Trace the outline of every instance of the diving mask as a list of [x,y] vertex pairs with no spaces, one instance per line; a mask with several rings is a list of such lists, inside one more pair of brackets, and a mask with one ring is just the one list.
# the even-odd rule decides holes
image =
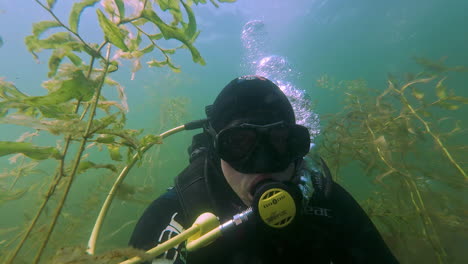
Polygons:
[[231,165],[233,168],[242,173],[271,173],[283,171],[288,167],[290,163],[304,156],[308,153],[310,145],[310,135],[308,131],[304,126],[287,124],[283,121],[265,125],[258,125],[246,123],[224,129],[219,132],[215,137],[215,148],[219,157]]

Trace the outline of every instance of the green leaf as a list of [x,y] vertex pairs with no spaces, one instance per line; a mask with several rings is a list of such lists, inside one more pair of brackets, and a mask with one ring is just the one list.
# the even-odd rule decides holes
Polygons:
[[85,171],[90,168],[94,167],[96,164],[90,161],[81,161],[78,167],[77,173],[81,173]]
[[45,39],[39,39],[33,35],[27,36],[25,39],[25,43],[31,53],[36,56],[35,53],[41,51],[45,49],[53,49],[64,46],[68,46],[72,50],[79,51],[83,49],[83,45],[74,38],[70,33],[66,32],[59,32],[52,35]]
[[181,41],[186,38],[185,37],[182,31],[176,27],[167,25],[153,10],[145,9],[142,14],[142,16],[146,18],[153,23],[160,29],[162,34],[165,39],[169,39],[173,38]]
[[32,31],[34,36],[39,37],[42,33],[51,28],[58,27],[60,27],[61,26],[59,22],[55,21],[40,21],[42,22],[35,23],[34,22]]
[[117,7],[119,12],[119,16],[121,20],[125,17],[125,9],[124,0],[114,0],[115,3]]
[[152,61],[148,61],[147,64],[151,67],[162,67],[166,65],[167,65],[167,60],[163,61],[151,60]]
[[[37,117],[41,112],[44,117],[50,118],[54,118],[62,120],[69,120],[78,117],[73,111],[73,105],[68,105],[64,104],[58,105],[37,105],[33,102],[29,101],[29,98],[20,100],[16,99],[0,102],[0,118],[6,115],[10,109],[17,109],[17,113],[32,117]],[[20,124],[23,125],[28,125],[26,124]]]
[[78,134],[85,130],[85,122],[80,122],[75,119],[74,121],[58,120],[51,121],[49,120],[45,121],[38,118],[32,117],[30,115],[15,113],[2,118],[0,116],[0,124],[12,124],[29,127],[39,130],[43,130],[48,131],[52,134],[56,135],[64,133],[69,134]]
[[64,104],[62,105],[50,105],[38,106],[37,109],[47,118],[53,118],[61,120],[68,120],[78,118],[78,117],[73,111],[73,105],[69,104]]
[[1,36],[0,37],[0,47],[4,46],[3,45],[3,40]]
[[155,46],[151,44],[141,50],[140,51],[141,53],[146,54],[147,54],[153,51]]
[[78,173],[81,173],[89,169],[98,169],[103,168],[108,169],[114,172],[117,172],[117,169],[115,165],[111,164],[95,164],[94,162],[88,161],[82,161],[79,166],[78,169]]
[[115,61],[113,61],[109,64],[108,73],[111,73],[117,71],[119,68],[118,63]]
[[61,155],[57,149],[53,147],[42,147],[36,146],[30,143],[22,142],[18,142],[0,141],[0,156],[3,156],[12,154],[21,153],[33,159],[38,160],[42,160],[50,158],[60,159]]
[[0,191],[0,204],[4,203],[7,201],[17,200],[21,198],[28,192],[29,188],[24,189],[11,191],[3,190]]
[[169,10],[172,15],[174,20],[173,21],[171,24],[173,25],[177,25],[181,20],[182,22],[182,14],[180,10],[180,8],[179,1],[169,0],[157,0],[158,3],[162,11],[164,11]]
[[193,36],[191,40],[193,42],[197,39],[200,33],[200,31],[197,31]]
[[449,110],[456,110],[460,108],[460,106],[455,104],[450,103],[442,101],[442,102],[437,103],[436,105],[440,106],[442,108]]
[[175,54],[176,49],[162,49],[162,51],[166,54]]
[[99,23],[104,33],[106,39],[117,47],[123,50],[124,51],[128,51],[128,49],[124,41],[124,36],[117,25],[113,24],[102,12],[102,11],[98,9],[97,12]]
[[[219,8],[219,5],[214,1],[216,0],[210,0],[211,3],[217,8]],[[204,2],[203,2],[201,3],[206,3]],[[198,5],[197,1],[196,2]]]
[[105,116],[100,119],[96,119],[94,120],[92,130],[97,131],[104,129],[108,126],[116,122],[117,119],[119,114],[121,113],[117,112],[107,116]]
[[16,87],[13,83],[5,81],[0,78],[0,99],[4,99],[0,101],[0,117],[3,117],[7,115],[9,111],[13,108],[19,109],[19,112],[31,111],[30,115],[34,115],[38,113],[30,108],[32,107],[24,103],[23,100],[29,96],[24,94],[19,90]]
[[149,134],[151,135],[146,135],[141,141],[141,145],[144,146],[145,146],[149,144],[162,144],[163,142],[162,137],[158,135],[153,135]]
[[192,45],[187,45],[187,46],[190,51],[192,55],[192,59],[195,63],[199,63],[201,65],[205,65],[206,63],[197,49]]
[[108,144],[113,143],[115,142],[115,138],[114,136],[104,135],[105,136],[98,137],[96,140],[96,142],[100,143],[104,143]]
[[197,30],[197,28],[195,16],[192,10],[187,4],[182,1],[181,1],[187,13],[188,19],[188,24],[186,24],[185,31],[185,33],[189,39],[192,39],[195,34],[196,34]]
[[455,126],[448,134],[450,135],[460,131],[462,131],[461,122],[461,120],[457,120],[455,124]]
[[34,106],[55,105],[66,102],[72,99],[80,99],[84,101],[87,101],[91,99],[93,95],[95,86],[94,82],[87,79],[84,75],[82,71],[79,70],[74,72],[70,80],[63,81],[59,89],[50,93],[45,96],[40,96],[30,97],[24,100]]
[[[138,35],[134,38],[130,38],[128,43],[127,41],[127,48],[128,48],[130,52],[134,52],[134,51],[138,50],[139,46],[141,43],[142,38],[141,37],[141,31],[138,31],[137,34]],[[128,34],[128,30],[126,30],[127,33],[125,34]],[[133,56],[135,56],[134,54]]]
[[138,30],[136,39],[135,41],[137,49],[141,43],[142,40],[141,35],[142,35],[141,31],[139,31]]
[[47,4],[49,9],[52,9],[54,6],[56,2],[56,0],[47,0]]
[[157,34],[149,35],[149,38],[153,40],[158,40],[164,37],[163,36],[161,33],[159,33]]
[[399,92],[404,92],[406,88],[407,88],[415,84],[420,83],[427,83],[433,80],[436,77],[429,77],[427,78],[422,78],[413,80],[405,84],[399,89],[401,91]]
[[169,1],[171,0],[157,0],[157,2],[160,7],[162,11],[167,11],[165,10],[169,9]]
[[116,107],[118,110],[122,112],[125,111],[125,108],[119,103],[115,101],[106,101],[100,100],[99,103],[98,107],[104,111],[108,114],[110,114],[111,110],[113,110],[112,106],[113,107]]
[[0,98],[7,99],[19,98],[17,99],[25,98],[28,96],[26,95],[16,88],[16,86],[11,82],[4,81],[4,80],[0,78]]
[[147,23],[148,21],[147,19],[143,18],[139,18],[131,22],[133,24],[131,25],[137,26],[141,26]]
[[178,73],[180,73],[181,72],[180,67],[175,66],[171,61],[172,60],[168,59],[167,64],[173,72]]
[[468,98],[460,96],[449,96],[444,99],[447,100],[448,100],[460,102],[464,104],[468,104]]
[[99,57],[100,55],[98,51],[97,50],[97,46],[95,47],[90,47],[86,45],[83,45],[83,50],[91,56],[94,57]]
[[108,148],[111,159],[115,161],[122,161],[122,157],[120,151],[120,146],[116,145],[112,145],[111,144],[107,145],[107,149]]
[[100,1],[101,0],[83,0],[85,1],[78,2],[74,4],[71,12],[69,16],[69,22],[70,28],[73,32],[78,33],[78,28],[80,17],[85,8],[88,7],[92,6],[96,3]]
[[[199,3],[206,4],[206,0],[193,0],[194,3],[198,5]],[[215,0],[211,0],[209,1],[213,1]]]
[[54,50],[49,60],[49,70],[48,77],[51,78],[55,75],[62,60],[65,55],[66,57],[67,52],[66,49],[62,48],[58,48]]
[[146,18],[153,23],[159,28],[165,39],[174,39],[178,40],[187,46],[191,53],[193,61],[202,65],[205,65],[205,62],[196,48],[191,44],[190,40],[183,30],[176,27],[167,25],[163,21],[153,10],[145,9],[143,12],[142,16]]
[[443,78],[437,83],[436,88],[436,94],[438,98],[443,99],[447,97],[447,96],[446,92],[447,88],[444,84],[443,86],[443,81],[447,78]]
[[70,50],[66,55],[75,66],[80,66],[82,63],[82,59],[78,56],[72,52]]
[[386,177],[390,175],[395,172],[395,169],[391,168],[393,169],[391,169],[388,171],[382,174],[378,175],[375,179],[375,181],[380,182]]
[[432,117],[432,114],[430,112],[423,110],[417,112],[421,113],[424,117]]
[[412,90],[412,94],[415,98],[419,100],[423,99],[424,95],[424,93],[423,93],[417,89],[413,87]]

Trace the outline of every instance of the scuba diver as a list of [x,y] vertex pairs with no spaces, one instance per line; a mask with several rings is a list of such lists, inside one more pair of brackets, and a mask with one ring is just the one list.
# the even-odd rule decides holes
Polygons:
[[[159,255],[152,263],[345,263],[398,263],[374,225],[361,207],[345,189],[332,180],[329,169],[322,159],[309,153],[311,142],[308,129],[296,123],[294,112],[290,102],[280,88],[268,79],[258,76],[244,76],[235,79],[225,86],[212,105],[206,108],[207,119],[203,124],[203,132],[194,136],[192,144],[189,148],[189,165],[175,178],[174,185],[149,205],[137,223],[129,242],[130,246],[139,249],[148,250],[172,238],[191,227],[199,215],[209,211],[217,216],[220,222],[235,222],[237,226],[226,231],[215,241],[194,251],[188,250],[187,243],[183,242]],[[287,199],[283,197],[290,197],[293,202],[265,217],[260,210],[272,208]],[[249,216],[241,219],[233,217],[241,212],[248,212]],[[283,191],[287,194],[269,200],[274,195]],[[269,201],[260,206],[262,199]]]

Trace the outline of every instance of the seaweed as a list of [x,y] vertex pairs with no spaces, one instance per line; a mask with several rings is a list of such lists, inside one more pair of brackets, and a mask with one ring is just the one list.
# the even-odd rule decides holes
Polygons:
[[[159,135],[142,135],[143,131],[126,128],[126,114],[129,108],[124,87],[110,76],[118,71],[123,60],[130,60],[132,64],[132,80],[140,68],[142,59],[152,57],[146,64],[150,67],[168,67],[176,73],[182,69],[174,63],[171,57],[177,50],[188,49],[194,62],[204,66],[205,62],[194,45],[199,33],[192,5],[207,1],[160,1],[84,0],[74,3],[68,17],[68,21],[62,20],[54,11],[57,0],[35,1],[40,7],[49,13],[51,19],[33,24],[32,34],[25,38],[25,44],[34,58],[39,61],[41,52],[48,51],[48,79],[41,84],[48,91],[45,95],[31,96],[23,92],[13,83],[0,78],[0,123],[24,127],[39,138],[57,138],[57,144],[52,146],[38,139],[0,142],[0,156],[18,155],[22,159],[17,169],[1,174],[3,179],[12,179],[7,195],[2,191],[8,188],[2,184],[1,203],[11,199],[20,199],[27,191],[15,187],[24,174],[38,173],[34,168],[37,163],[57,164],[54,172],[46,172],[42,179],[42,183],[50,180],[45,191],[40,187],[40,201],[36,213],[30,216],[29,223],[10,241],[0,240],[1,245],[8,244],[4,249],[19,240],[11,251],[6,253],[5,263],[23,261],[36,251],[28,263],[39,263],[47,247],[57,253],[52,263],[107,263],[112,259],[125,259],[137,251],[119,250],[110,253],[104,259],[93,256],[100,227],[116,191],[120,189],[120,198],[133,199],[131,185],[121,185],[125,177],[134,165],[141,161],[146,151],[156,144],[162,144],[162,137],[184,129],[180,127]],[[104,170],[118,176],[101,210],[90,240],[90,246],[87,253],[79,246],[69,250],[56,250],[58,245],[51,238],[56,229],[59,218],[67,218],[68,213],[63,210],[78,174],[84,174],[91,169]],[[83,13],[95,10],[97,21],[102,32],[102,43],[87,42],[87,34],[80,29],[80,19]],[[94,161],[93,156],[103,148],[108,150],[110,162],[101,164]],[[112,101],[105,98],[103,91],[110,86],[116,88],[119,101]],[[174,40],[182,45],[164,49],[159,43],[163,40]],[[26,243],[30,244],[27,255],[17,256]],[[179,111],[181,102],[172,101],[175,111]],[[176,112],[166,112],[172,118],[179,118]],[[171,21],[166,22],[166,14],[167,10]],[[159,52],[159,59],[154,51]],[[218,2],[234,2],[224,0]],[[213,0],[214,6],[219,5]]]
[[453,257],[448,255],[448,251],[452,252],[460,249],[447,249],[448,241],[443,237],[454,230],[466,230],[468,226],[462,219],[466,217],[466,200],[462,194],[467,185],[466,140],[466,130],[463,124],[467,120],[457,120],[455,112],[468,104],[468,98],[457,95],[447,84],[452,75],[466,71],[466,66],[449,67],[442,64],[443,60],[436,62],[426,59],[419,58],[415,61],[422,66],[423,70],[416,74],[406,74],[400,79],[390,74],[386,89],[372,89],[364,80],[345,81],[337,82],[329,76],[323,76],[317,82],[317,86],[343,94],[343,109],[338,113],[321,119],[327,123],[320,136],[317,150],[328,162],[340,183],[353,182],[353,172],[366,175],[375,191],[361,203],[376,224],[386,240],[402,262],[420,262],[426,258],[439,263],[449,263]]
[[141,257],[143,261],[144,260],[148,260],[145,256],[144,251],[131,248],[127,248],[117,249],[101,254],[92,256],[85,253],[85,249],[80,247],[67,247],[63,248],[60,248],[51,260],[50,264],[85,264],[90,263],[97,264],[101,264],[120,263],[132,257],[137,256]]

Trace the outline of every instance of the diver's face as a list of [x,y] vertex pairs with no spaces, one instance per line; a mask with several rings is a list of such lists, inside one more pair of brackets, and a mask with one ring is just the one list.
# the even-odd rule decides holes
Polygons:
[[233,168],[228,163],[221,159],[221,167],[224,175],[228,183],[234,191],[247,206],[251,206],[253,199],[253,189],[258,182],[269,179],[277,181],[286,181],[291,179],[294,173],[295,167],[293,162],[284,170],[280,172],[272,173],[262,173],[248,174],[242,173],[237,171]]

